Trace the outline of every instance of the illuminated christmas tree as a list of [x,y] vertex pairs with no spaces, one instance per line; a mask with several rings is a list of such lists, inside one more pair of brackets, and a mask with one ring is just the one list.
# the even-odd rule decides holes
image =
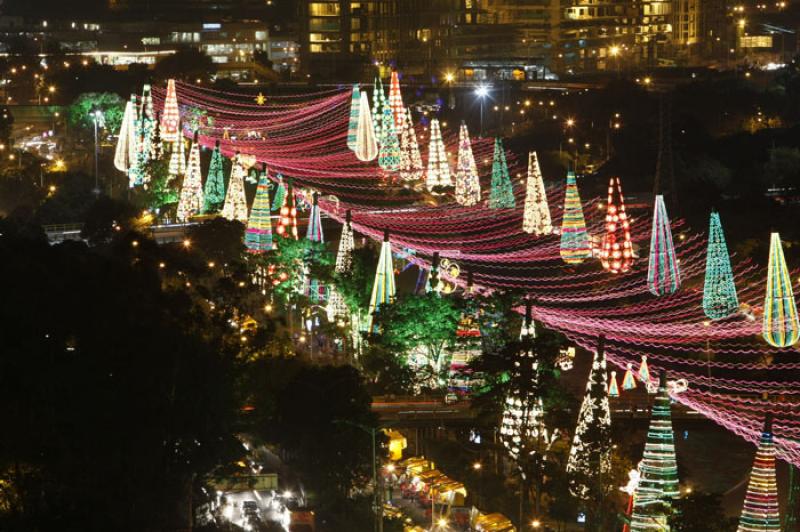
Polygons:
[[185,175],[186,170],[185,141],[181,135],[172,145],[172,152],[170,158],[168,172],[170,179],[173,179]]
[[313,201],[310,212],[307,229],[306,238],[313,242],[323,243],[324,241],[323,231],[321,221],[321,212],[318,203],[318,195],[314,193]]
[[[325,286],[310,274],[310,266],[313,262],[313,250],[305,258],[303,266],[304,270],[303,285],[303,292],[312,302],[316,303],[325,298],[326,291]],[[318,203],[318,194],[314,192],[308,223],[306,238],[312,242],[319,243],[323,243],[324,239],[321,221],[321,212]]]
[[359,116],[359,109],[361,97],[361,93],[358,84],[354,84],[352,90],[350,113],[347,138],[347,145],[350,150],[355,151],[357,144],[357,135]]
[[157,160],[161,158],[163,154],[163,143],[160,131],[161,131],[160,120],[160,112],[157,114],[153,124],[153,131],[151,136],[150,157],[153,160]]
[[579,264],[584,260],[591,257],[591,250],[583,211],[575,174],[571,171],[567,173],[565,196],[561,230],[560,253],[563,261],[569,264]]
[[281,174],[277,174],[277,183],[274,197],[271,210],[274,211],[279,211],[286,201],[287,191]]
[[477,168],[472,149],[468,130],[466,124],[462,122],[459,134],[459,144],[457,168],[455,182],[455,199],[457,203],[466,206],[473,206],[480,202],[481,196],[481,187]]
[[791,278],[786,264],[779,234],[772,232],[771,237],[767,282],[762,326],[762,334],[767,343],[775,347],[788,347],[794,345],[800,337],[800,321],[798,317],[796,303],[794,298]]
[[[335,273],[341,276],[351,272],[353,261],[354,237],[351,219],[351,212],[349,209],[346,214],[345,222],[342,227],[336,259],[335,269]],[[346,318],[348,315],[348,308],[341,294],[333,286],[329,289],[328,298],[328,304],[327,309],[329,321],[332,321],[338,318]]]
[[151,177],[148,171],[148,164],[151,159],[151,146],[155,123],[150,85],[144,85],[142,97],[139,103],[137,126],[136,130],[137,144],[137,153],[135,169],[132,173],[130,177],[135,185],[144,185],[150,182]]
[[380,78],[376,77],[374,82],[373,91],[373,105],[372,107],[373,113],[372,117],[375,136],[379,143],[382,138],[382,130],[383,112],[384,106],[388,105],[384,92],[382,83]]
[[400,161],[400,175],[403,180],[408,181],[413,181],[421,179],[424,173],[424,168],[414,126],[412,120],[411,111],[407,108],[406,115],[401,132]]
[[291,180],[289,180],[284,201],[280,209],[278,225],[276,230],[277,234],[284,237],[298,239],[297,220],[297,210],[295,202],[295,198]]
[[403,104],[399,81],[399,74],[394,70],[391,75],[390,89],[388,103],[394,119],[394,124],[397,132],[402,131],[404,126],[406,109]]
[[586,392],[579,412],[577,425],[574,435],[566,469],[571,476],[571,490],[578,498],[587,498],[590,494],[597,478],[609,473],[611,465],[611,436],[610,432],[611,418],[606,383],[606,360],[604,350],[604,337],[600,336],[586,387]]
[[[177,217],[179,221],[187,221],[193,216],[200,213],[204,204],[199,145],[198,140],[198,134],[196,133],[190,150],[188,167],[184,177],[177,209]],[[183,142],[182,138],[179,142]]]
[[623,382],[622,386],[623,390],[631,390],[636,388],[636,380],[633,373],[632,367],[632,363],[627,363],[626,371],[623,378]]
[[118,141],[115,149],[114,164],[116,169],[129,175],[130,168],[135,165],[136,155],[136,127],[135,122],[136,118],[135,105],[134,101],[127,101],[118,137]]
[[359,115],[356,138],[356,147],[354,151],[357,158],[362,161],[370,161],[375,159],[378,155],[378,149],[374,124],[370,111],[367,94],[362,91],[359,107]]
[[175,79],[169,79],[168,82],[163,112],[161,118],[161,137],[164,142],[173,143],[177,141],[179,137],[179,122],[180,118],[176,92]]
[[232,161],[232,166],[227,193],[223,207],[221,211],[222,216],[230,220],[238,220],[246,224],[248,217],[248,211],[244,186],[244,180],[246,172],[239,153],[237,152]]
[[647,284],[650,292],[657,296],[670,295],[677,291],[680,285],[680,273],[676,259],[669,219],[665,207],[663,195],[656,195],[655,200],[650,249]]
[[703,295],[703,308],[707,317],[714,320],[721,319],[738,312],[739,304],[734,279],[725,239],[718,212],[712,212],[710,216],[710,224]]
[[381,131],[381,137],[379,145],[378,165],[384,170],[388,172],[394,172],[400,169],[400,144],[395,127],[391,108],[387,105],[384,105],[382,113],[383,115]]
[[619,397],[619,389],[616,377],[616,371],[611,371],[610,374],[608,386],[608,397]]
[[224,203],[225,195],[224,159],[220,151],[220,142],[216,140],[216,145],[211,157],[210,164],[204,191],[204,213],[211,213],[219,211]]
[[436,187],[443,187],[452,185],[450,170],[440,129],[439,120],[435,118],[431,120],[426,185],[429,191]]
[[603,268],[613,273],[623,273],[628,271],[633,261],[633,253],[630,232],[630,224],[626,212],[620,179],[612,176],[609,183],[605,222],[605,233],[601,244],[600,259]]
[[393,266],[391,245],[389,241],[388,230],[385,234],[380,253],[376,274],[371,293],[369,309],[368,327],[368,331],[373,332],[374,315],[383,307],[393,302],[396,292]]
[[516,204],[513,189],[506,162],[505,152],[500,138],[496,138],[494,148],[491,185],[488,203],[489,208],[494,209],[514,208]]
[[640,465],[640,479],[634,494],[634,504],[630,527],[631,532],[657,531],[662,532],[669,532],[668,518],[671,500],[679,497],[678,473],[671,419],[670,400],[667,390],[666,373],[661,373],[658,390],[651,412],[651,420],[642,461]]
[[266,165],[264,165],[263,171],[260,176],[255,196],[248,220],[247,228],[245,234],[245,245],[249,253],[260,254],[266,252],[272,249],[273,245],[272,230],[270,214],[270,200],[269,189],[270,185]]
[[146,115],[150,120],[154,120],[155,114],[153,105],[152,92],[151,86],[148,84],[143,85],[143,90],[142,97],[140,102],[139,117]]
[[777,532],[781,530],[778,496],[775,468],[776,456],[776,451],[773,439],[770,415],[767,416],[759,445],[755,457],[737,532]]
[[529,152],[529,159],[525,202],[523,216],[523,231],[538,236],[547,235],[551,234],[553,230],[550,211],[543,179],[536,152]]

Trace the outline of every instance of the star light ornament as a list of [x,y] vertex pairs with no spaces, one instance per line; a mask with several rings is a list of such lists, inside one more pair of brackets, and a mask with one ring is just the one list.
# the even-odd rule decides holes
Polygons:
[[168,82],[166,95],[164,105],[164,109],[161,118],[161,137],[164,142],[172,143],[177,142],[180,136],[179,125],[180,116],[177,99],[175,81],[174,79],[169,79]]
[[623,273],[629,270],[633,261],[633,253],[630,232],[630,225],[625,208],[624,201],[620,179],[612,177],[609,183],[605,222],[605,233],[601,244],[600,259],[603,268],[613,273]]
[[378,149],[373,120],[369,106],[367,94],[363,91],[360,97],[359,112],[359,116],[356,134],[356,144],[354,152],[357,158],[362,161],[373,161],[378,155]]
[[671,228],[664,201],[663,195],[656,195],[655,200],[650,249],[647,282],[650,292],[657,296],[665,296],[675,293],[680,286],[680,273],[673,243]]
[[244,180],[246,173],[246,169],[242,163],[240,154],[237,151],[232,162],[232,166],[227,193],[221,213],[222,216],[230,220],[237,220],[246,223],[248,218],[248,212],[244,186]]
[[191,217],[200,213],[203,210],[204,200],[200,162],[200,153],[197,133],[195,133],[194,139],[190,150],[188,167],[183,182],[177,209],[177,217],[179,221],[188,221]]
[[536,236],[548,235],[552,233],[553,229],[547,197],[542,175],[537,156],[535,151],[529,152],[529,159],[526,192],[523,215],[523,231]]
[[771,419],[769,415],[765,421],[761,437],[750,474],[750,478],[743,507],[739,521],[737,532],[777,532],[781,530],[781,526],[775,468],[776,456],[776,451],[773,439]]
[[762,334],[767,343],[775,347],[783,348],[793,346],[800,337],[800,321],[798,317],[796,304],[793,293],[792,283],[786,263],[779,234],[772,233],[771,238],[766,291],[763,309]]
[[415,181],[421,179],[424,173],[425,168],[423,164],[410,109],[406,109],[406,116],[401,129],[400,162],[400,166],[399,170],[401,179],[405,181]]
[[703,309],[707,317],[713,320],[718,320],[730,316],[738,311],[739,305],[733,274],[720,218],[718,212],[712,212],[710,216],[710,224],[703,295]]
[[577,186],[576,177],[572,171],[567,173],[564,205],[561,230],[560,253],[563,261],[568,264],[579,264],[592,256],[582,205]]
[[432,190],[436,187],[446,187],[452,185],[450,169],[441,134],[439,120],[435,118],[431,120],[426,183],[427,190]]
[[456,202],[464,206],[473,206],[480,202],[481,196],[481,187],[476,164],[472,149],[468,130],[466,124],[462,122],[459,134],[459,145],[457,167],[455,182],[455,196]]

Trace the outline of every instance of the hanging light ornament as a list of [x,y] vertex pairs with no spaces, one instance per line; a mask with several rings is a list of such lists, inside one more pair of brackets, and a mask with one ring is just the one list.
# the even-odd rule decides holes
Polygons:
[[[352,270],[354,242],[354,237],[351,219],[351,211],[347,210],[345,220],[339,240],[339,245],[336,258],[335,268],[335,272],[341,276],[348,273]],[[348,308],[342,296],[333,285],[329,290],[327,310],[329,322],[339,318],[346,318],[348,315]]]
[[762,334],[767,343],[775,347],[783,348],[794,345],[800,337],[800,321],[798,317],[796,303],[794,298],[790,275],[786,264],[779,234],[771,233],[770,253],[768,267],[766,293],[763,308]]
[[414,126],[412,120],[410,108],[406,110],[406,117],[401,128],[400,169],[399,169],[401,178],[406,181],[415,181],[421,179],[424,173],[424,168]]
[[313,197],[306,234],[306,238],[310,241],[320,243],[324,242],[324,238],[321,220],[321,212],[318,203],[318,195],[315,193]]
[[402,98],[399,81],[399,76],[397,71],[393,71],[391,75],[390,89],[388,103],[392,113],[395,127],[398,132],[403,129],[405,120],[405,109]]
[[246,170],[242,162],[242,157],[237,151],[232,162],[232,166],[227,193],[223,207],[221,211],[221,216],[230,220],[238,220],[244,223],[247,223],[248,214],[247,205],[244,187],[244,179],[246,174]]
[[135,118],[134,103],[129,100],[126,105],[119,131],[117,144],[115,149],[114,164],[115,168],[121,172],[128,173],[135,160],[135,126],[134,122]]
[[[198,138],[198,134],[196,131],[194,137],[190,150],[188,167],[184,177],[177,209],[177,217],[179,221],[187,221],[193,216],[200,213],[202,211],[204,200],[200,162],[200,155]],[[183,142],[182,138],[179,142]]]
[[613,398],[619,397],[619,389],[616,377],[616,371],[611,370],[610,374],[608,388],[608,396]]
[[387,230],[384,236],[370,299],[368,325],[368,331],[374,332],[374,315],[384,306],[392,303],[396,292],[393,267],[391,245],[389,241],[389,234]]
[[651,379],[648,362],[647,361],[647,355],[642,355],[641,358],[638,374],[641,381],[646,384],[650,384]]
[[622,386],[623,390],[631,390],[636,388],[636,381],[633,372],[632,367],[632,363],[628,363],[626,369],[623,379]]
[[347,145],[350,150],[355,151],[357,144],[357,136],[359,117],[359,110],[361,94],[358,84],[354,84],[352,90],[350,113],[347,137]]
[[561,232],[560,253],[563,261],[568,264],[578,264],[591,257],[591,250],[583,210],[574,172],[568,171],[566,180],[565,199],[562,220]]
[[677,291],[680,285],[680,272],[676,259],[669,219],[664,202],[663,195],[656,195],[655,200],[650,249],[647,284],[650,292],[657,296],[663,296],[672,294]]
[[378,143],[382,137],[382,124],[383,110],[384,106],[389,104],[386,100],[381,80],[379,77],[376,77],[374,82],[372,115],[374,132]]
[[633,255],[630,231],[630,224],[626,213],[620,178],[612,177],[609,182],[605,224],[606,231],[601,245],[600,258],[603,268],[613,273],[623,273],[629,270],[633,260]]
[[270,201],[269,188],[270,186],[267,169],[265,164],[258,183],[256,193],[248,220],[247,228],[245,234],[245,245],[249,253],[258,254],[262,254],[272,249],[273,245],[272,229],[270,215]]
[[357,158],[362,161],[373,161],[378,155],[378,148],[375,133],[375,129],[372,116],[370,111],[367,94],[362,91],[359,107],[359,115],[356,138],[356,146],[354,151]]
[[383,116],[379,146],[378,164],[385,172],[394,172],[400,169],[400,145],[396,130],[391,108],[387,105],[385,105],[382,112]]
[[730,259],[719,215],[716,211],[710,214],[710,223],[703,295],[703,308],[707,317],[714,320],[721,319],[738,312],[739,304]]
[[[304,261],[304,267],[303,292],[314,304],[325,299],[326,289],[324,285],[316,278],[311,276],[310,269],[310,265],[313,261],[313,251],[309,252]],[[321,212],[318,203],[318,194],[314,192],[310,211],[306,237],[309,241],[320,244],[324,243],[324,238],[321,220]]]
[[459,133],[459,146],[457,168],[455,182],[455,199],[457,203],[466,206],[472,206],[477,204],[481,198],[481,190],[477,167],[474,157],[468,131],[466,124],[462,122]]
[[505,154],[501,140],[499,137],[495,139],[492,169],[491,184],[488,203],[490,209],[512,209],[516,206],[513,188],[508,171]]
[[746,495],[739,522],[737,532],[780,532],[781,528],[780,514],[775,466],[776,460],[776,451],[774,443],[770,415],[766,419],[751,471]]
[[538,236],[551,234],[553,230],[550,211],[543,179],[536,152],[532,150],[529,154],[529,159],[525,202],[523,216],[523,231]]
[[175,79],[169,79],[168,82],[163,112],[161,118],[161,137],[164,142],[173,143],[177,141],[179,137],[179,120],[180,118],[176,92]]
[[435,118],[431,120],[426,185],[429,191],[436,187],[444,187],[452,185],[450,170],[441,133],[438,119]]
[[276,231],[278,235],[286,237],[291,237],[298,240],[297,219],[297,211],[291,179],[289,181],[286,194],[279,213],[279,219]]
[[279,211],[284,204],[286,197],[287,193],[282,174],[277,174],[277,183],[275,193],[272,204],[271,211]]

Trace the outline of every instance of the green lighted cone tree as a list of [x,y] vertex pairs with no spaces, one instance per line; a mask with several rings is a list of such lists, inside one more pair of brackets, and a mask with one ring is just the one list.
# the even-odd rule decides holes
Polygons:
[[668,524],[669,507],[672,499],[679,497],[679,483],[671,416],[670,400],[667,389],[666,372],[661,372],[658,389],[651,413],[651,419],[642,460],[640,464],[640,479],[634,494],[634,503],[630,527],[631,532],[667,532],[671,529]]
[[513,190],[513,186],[510,178],[506,161],[505,152],[500,138],[495,139],[492,169],[491,185],[488,203],[489,209],[499,209],[514,208],[516,204]]
[[225,197],[224,159],[220,151],[220,144],[217,140],[215,148],[212,154],[206,182],[204,192],[205,196],[203,209],[205,213],[211,213],[219,211],[224,203]]
[[280,211],[281,208],[286,200],[287,194],[287,189],[284,183],[282,174],[277,174],[277,181],[275,193],[271,209],[273,211]]
[[269,181],[266,166],[265,166],[259,180],[255,197],[248,221],[247,228],[245,234],[245,245],[249,253],[260,254],[271,250],[273,246],[272,229],[270,215],[270,210]]
[[591,257],[591,251],[582,205],[577,186],[576,177],[572,171],[567,173],[565,195],[561,229],[560,252],[563,261],[568,264],[578,264]]
[[456,178],[455,179],[455,198],[457,203],[466,206],[473,206],[480,202],[481,196],[481,187],[477,167],[472,149],[468,130],[466,124],[462,122],[459,134],[459,145]]
[[611,466],[611,436],[610,432],[611,420],[606,381],[607,368],[604,349],[605,338],[600,336],[586,387],[586,392],[580,410],[566,469],[571,476],[571,490],[574,495],[582,499],[589,497],[592,492],[597,491],[594,487],[600,484],[603,476],[609,473]]
[[228,189],[224,204],[221,213],[222,216],[230,220],[237,220],[246,223],[248,216],[248,211],[244,186],[244,179],[246,172],[239,153],[237,152],[233,160]]
[[393,302],[396,292],[393,266],[391,245],[389,241],[389,235],[387,230],[384,236],[370,299],[368,323],[368,332],[374,332],[374,320],[375,314],[383,307]]
[[713,320],[721,319],[738,312],[739,304],[734,279],[727,247],[718,212],[712,212],[710,216],[710,224],[702,305],[706,316]]
[[[177,217],[179,221],[187,221],[193,216],[200,213],[204,203],[203,193],[202,178],[200,164],[200,153],[197,133],[195,133],[194,140],[190,149],[188,167],[184,177],[177,209]],[[182,138],[179,142],[183,142]]]
[[373,89],[373,98],[372,117],[375,136],[379,143],[382,138],[382,133],[383,111],[384,107],[388,105],[383,88],[382,82],[380,78],[376,76]]
[[359,108],[361,96],[360,89],[358,84],[354,84],[352,90],[350,114],[348,126],[347,143],[348,148],[352,151],[355,151],[357,142],[357,135],[359,112]]
[[778,233],[772,233],[771,238],[768,272],[762,327],[762,334],[767,343],[775,347],[788,347],[794,345],[800,337],[800,324],[790,276],[783,253],[780,237]]
[[777,487],[775,470],[776,454],[771,425],[771,419],[768,415],[766,420],[751,472],[749,482],[737,532],[777,532],[781,530]]
[[378,163],[381,169],[388,172],[394,172],[400,169],[400,145],[399,140],[395,126],[392,111],[389,105],[383,105],[380,144],[378,159]]
[[529,160],[526,193],[523,216],[523,231],[538,236],[547,235],[551,234],[553,230],[550,211],[543,179],[536,152],[532,151],[529,154]]

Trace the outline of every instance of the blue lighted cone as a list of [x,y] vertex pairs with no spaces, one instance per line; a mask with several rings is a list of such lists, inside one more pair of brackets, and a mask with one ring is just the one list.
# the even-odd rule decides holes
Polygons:
[[572,171],[567,173],[564,205],[561,230],[560,253],[563,261],[569,264],[578,264],[591,257],[591,250],[583,211],[575,175]]
[[357,83],[353,85],[352,93],[350,113],[347,138],[347,145],[349,149],[353,151],[356,149],[359,112],[360,98],[360,89]]
[[261,174],[257,188],[256,194],[250,214],[245,235],[245,245],[249,253],[259,254],[271,250],[273,246],[273,242],[270,212],[269,181],[266,172]]
[[748,487],[738,526],[737,532],[777,532],[781,530],[778,496],[775,468],[776,454],[771,425],[771,419],[767,417],[751,471]]
[[680,285],[680,274],[674,248],[670,224],[665,205],[663,195],[656,195],[655,200],[652,229],[647,282],[649,291],[657,296],[670,295],[677,291]]
[[770,251],[762,327],[762,334],[767,343],[775,347],[788,347],[795,344],[800,336],[800,322],[798,318],[791,280],[782,249],[779,233],[772,233],[771,238]]
[[727,247],[718,212],[712,212],[710,218],[710,227],[709,231],[703,299],[702,305],[706,316],[713,320],[721,319],[738,312],[739,304],[734,279]]

